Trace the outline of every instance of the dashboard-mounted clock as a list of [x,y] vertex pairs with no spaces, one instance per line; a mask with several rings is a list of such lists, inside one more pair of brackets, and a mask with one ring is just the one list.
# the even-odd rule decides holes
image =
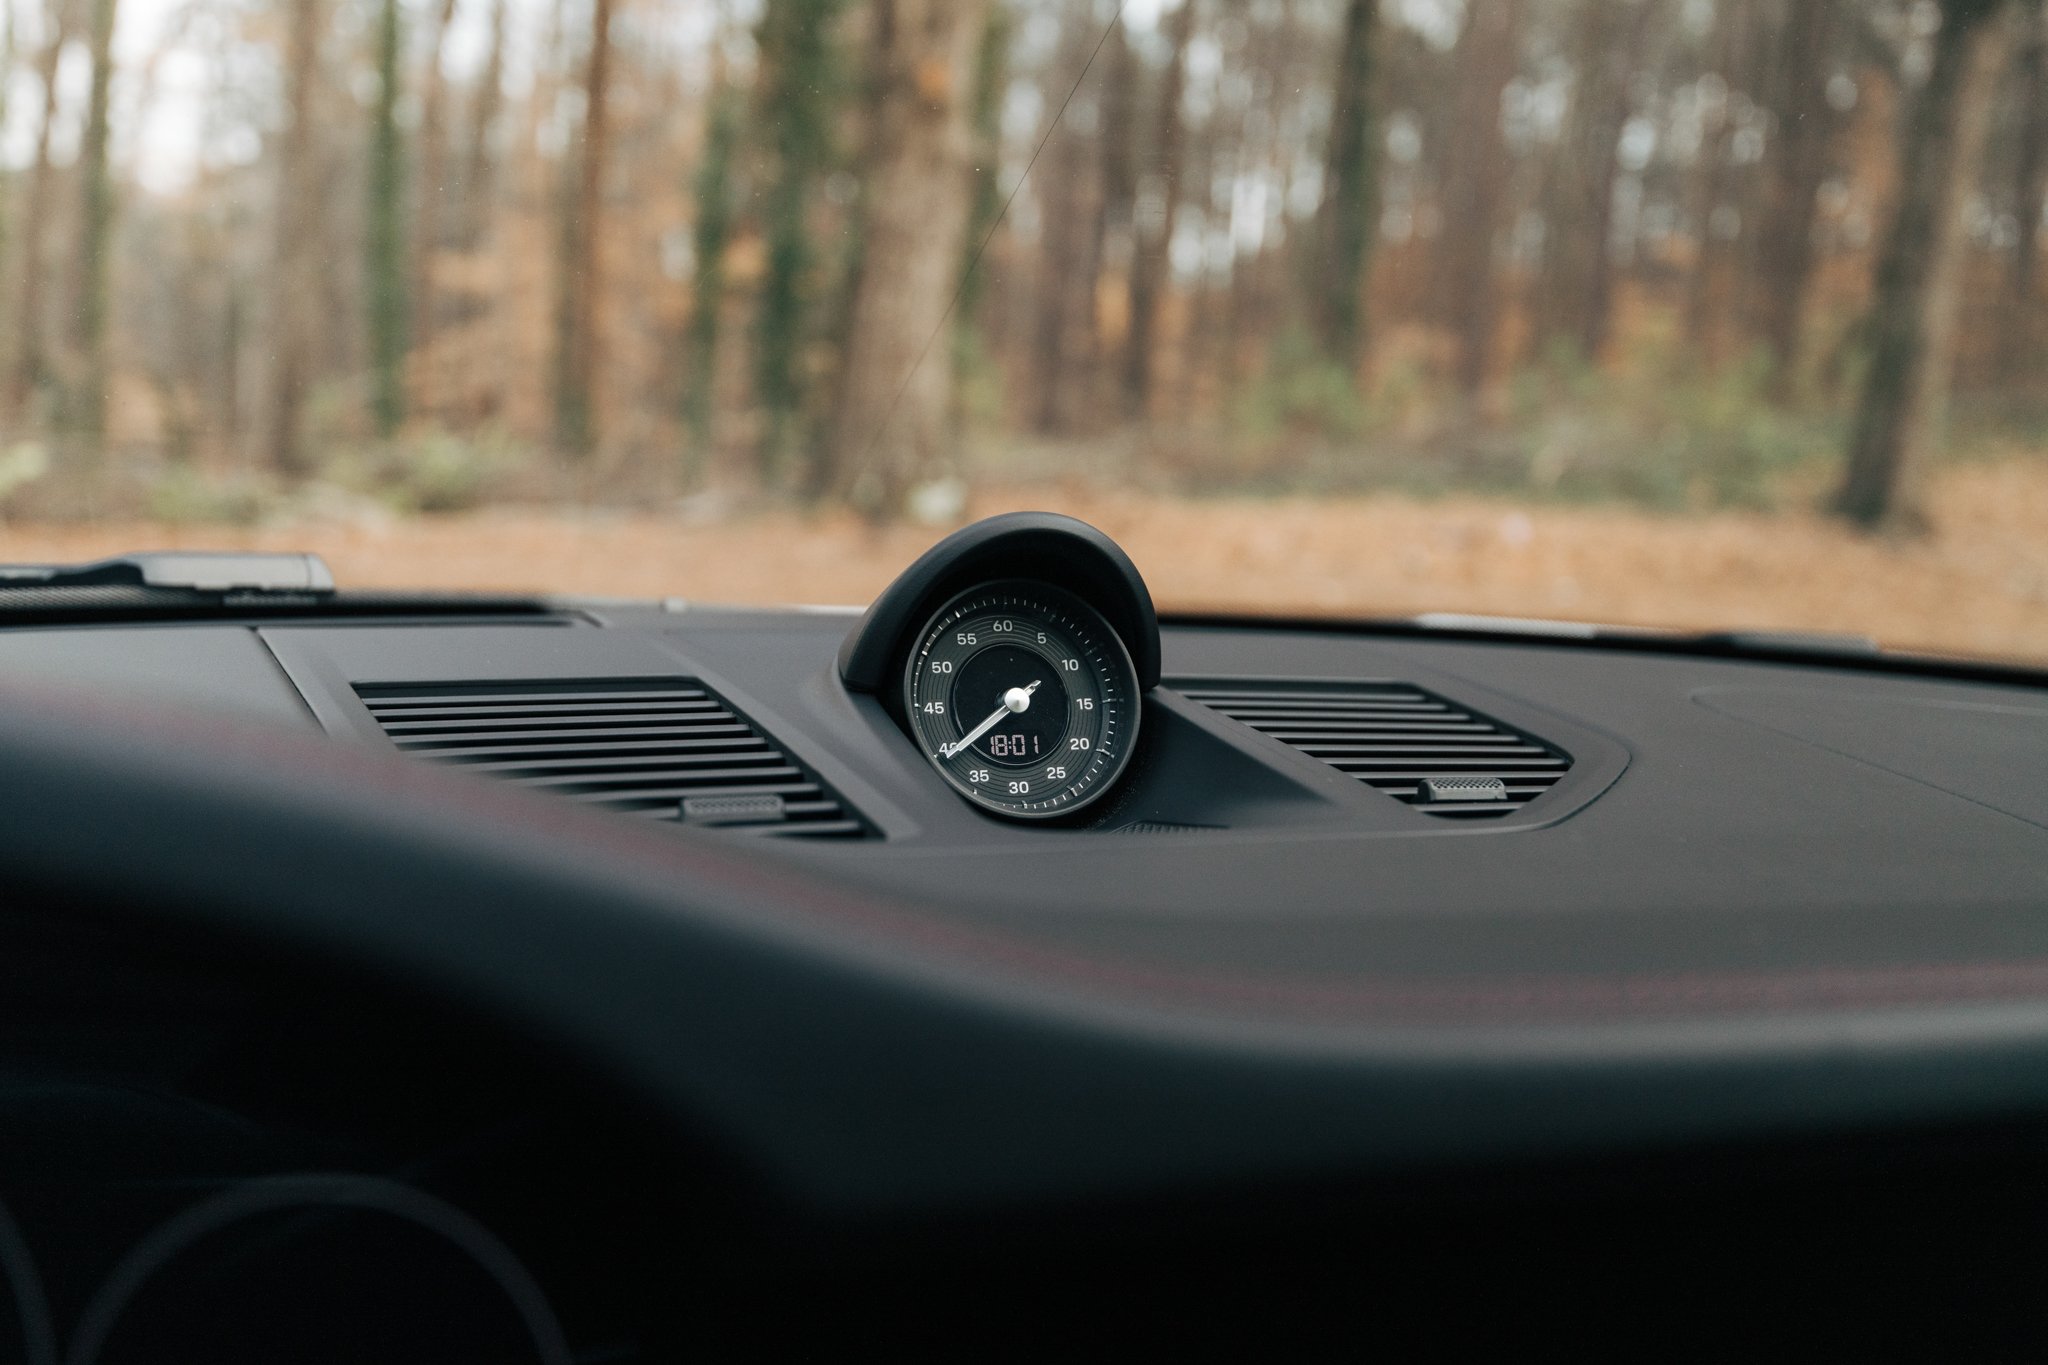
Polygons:
[[873,692],[887,704],[941,777],[971,803],[994,814],[1021,820],[1053,819],[1084,810],[1114,790],[1136,750],[1143,695],[1159,677],[1158,625],[1148,590],[1124,553],[1092,526],[1052,514],[1023,512],[976,524],[934,547],[880,597],[841,651],[841,677],[851,689]]

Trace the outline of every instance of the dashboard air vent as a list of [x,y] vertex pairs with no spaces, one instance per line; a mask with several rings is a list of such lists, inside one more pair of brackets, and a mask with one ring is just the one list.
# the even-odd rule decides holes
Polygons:
[[1174,684],[1186,697],[1322,761],[1430,815],[1465,821],[1504,817],[1543,794],[1571,768],[1570,757],[1549,744],[1421,688],[1394,682],[1341,682],[1302,684],[1203,681]]
[[692,679],[357,686],[356,692],[384,732],[402,751],[624,813],[758,835],[833,838],[863,838],[869,830],[836,796],[741,715]]

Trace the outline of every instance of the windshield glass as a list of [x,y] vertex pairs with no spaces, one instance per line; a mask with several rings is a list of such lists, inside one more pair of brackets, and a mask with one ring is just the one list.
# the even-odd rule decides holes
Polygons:
[[2048,658],[2048,89],[2042,0],[1102,0],[1098,0],[6,0],[0,139],[0,560],[37,563],[170,548],[316,550],[345,587],[453,587],[764,602],[864,602],[924,546],[973,517],[1023,506],[1073,512],[1125,543],[1165,608],[1383,616],[1457,611],[1682,627],[1856,631],[1898,646]]

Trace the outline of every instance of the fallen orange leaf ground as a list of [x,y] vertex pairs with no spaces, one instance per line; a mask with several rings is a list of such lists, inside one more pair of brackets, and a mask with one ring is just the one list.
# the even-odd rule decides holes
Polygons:
[[[1365,614],[1464,611],[1685,627],[1805,628],[1868,633],[1893,646],[2048,659],[2048,461],[2019,458],[1947,470],[1934,489],[1935,534],[1905,543],[1858,535],[1816,514],[1724,512],[1665,516],[1620,507],[1528,506],[1465,497],[1423,501],[1392,495],[1315,499],[1179,499],[1061,487],[1017,487],[976,496],[969,517],[1025,506],[1065,511],[1097,524],[1127,547],[1165,608]],[[256,529],[145,522],[0,526],[0,559],[19,562],[81,560],[139,547],[309,549],[325,555],[344,586],[473,588],[754,603],[864,603],[944,530],[919,527],[871,528],[846,515],[772,511],[720,516],[498,509],[444,518],[314,517]]]

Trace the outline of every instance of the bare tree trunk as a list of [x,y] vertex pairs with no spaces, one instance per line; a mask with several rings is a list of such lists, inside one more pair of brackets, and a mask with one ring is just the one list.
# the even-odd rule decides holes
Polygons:
[[1588,361],[1599,358],[1610,329],[1613,282],[1612,208],[1619,167],[1619,139],[1632,110],[1631,82],[1641,62],[1655,5],[1646,0],[1581,0],[1575,61],[1577,77],[1545,213],[1546,229],[1534,340],[1539,344],[1567,338]]
[[292,0],[287,14],[285,88],[288,121],[278,146],[270,352],[261,435],[263,453],[276,469],[290,478],[309,473],[312,462],[304,446],[303,408],[316,363],[321,311],[323,242],[318,149],[315,142],[319,47],[326,15],[321,0]]
[[1737,126],[1735,115],[1737,91],[1755,48],[1756,0],[1726,0],[1716,15],[1712,72],[1722,83],[1722,99],[1707,115],[1698,154],[1699,165],[1689,214],[1698,240],[1694,264],[1687,281],[1682,328],[1686,357],[1693,361],[1718,359],[1716,303],[1736,242],[1718,227],[1734,178],[1731,162]]
[[834,486],[872,516],[894,515],[908,489],[942,465],[945,457],[946,417],[952,381],[950,348],[933,344],[956,286],[970,202],[971,104],[974,62],[987,12],[987,0],[878,0],[873,64],[880,93],[878,119],[868,146],[862,259],[855,287],[829,460]]
[[215,410],[223,445],[230,450],[237,449],[242,439],[247,416],[244,411],[244,354],[247,311],[245,285],[238,275],[231,274],[225,285],[222,313],[222,329],[217,368],[218,397]]
[[404,195],[403,147],[397,114],[402,66],[403,30],[399,0],[382,0],[377,33],[378,94],[373,109],[366,214],[365,269],[372,383],[372,411],[378,436],[389,439],[401,425],[405,407],[404,378],[407,322],[403,221]]
[[[696,448],[709,443],[717,375],[718,338],[727,289],[726,257],[737,209],[732,181],[740,131],[739,98],[720,73],[710,96],[706,140],[694,186],[695,220],[693,236],[695,263],[691,311],[686,338],[683,414]],[[701,472],[702,454],[693,451],[694,472]]]
[[[8,4],[0,14],[0,71],[6,72],[10,78],[15,71],[18,56],[17,25],[17,13],[14,4]],[[9,217],[13,187],[11,183],[0,181],[0,261],[5,259],[5,247],[8,239]],[[11,101],[0,97],[0,143],[4,143],[10,126]]]
[[1326,357],[1353,372],[1362,360],[1365,347],[1365,295],[1379,216],[1380,139],[1375,110],[1373,84],[1379,27],[1378,0],[1347,0],[1335,82],[1320,221],[1322,269],[1312,288],[1317,330]]
[[420,119],[415,139],[417,168],[411,237],[409,343],[415,360],[427,360],[434,328],[434,264],[446,221],[445,130],[446,83],[442,70],[442,53],[457,0],[439,0],[426,54],[421,87]]
[[1168,29],[1170,53],[1160,89],[1152,144],[1153,168],[1141,178],[1133,214],[1133,254],[1130,290],[1130,320],[1123,366],[1124,411],[1127,417],[1142,419],[1151,408],[1158,314],[1170,266],[1170,248],[1178,217],[1185,139],[1182,109],[1186,80],[1187,52],[1200,0],[1183,0]]
[[491,15],[491,36],[484,69],[478,79],[476,96],[470,119],[469,138],[463,174],[463,202],[461,232],[464,245],[473,249],[484,237],[489,224],[495,187],[495,164],[492,143],[501,106],[508,0],[494,0]]
[[1818,194],[1829,167],[1838,119],[1825,94],[1831,69],[1828,58],[1838,39],[1844,17],[1840,0],[1798,0],[1789,10],[1780,41],[1774,105],[1775,125],[1766,161],[1764,202],[1754,265],[1757,333],[1772,359],[1768,388],[1780,400],[1790,395],[1796,371],[1804,304],[1815,261],[1814,226]]
[[1454,56],[1454,86],[1450,136],[1451,160],[1444,174],[1443,205],[1444,227],[1439,246],[1436,292],[1441,301],[1441,315],[1457,338],[1456,377],[1466,395],[1479,395],[1489,377],[1498,307],[1493,265],[1508,179],[1507,151],[1502,130],[1502,97],[1518,65],[1522,0],[1498,0],[1469,6]]
[[2002,377],[2013,383],[2041,375],[2041,347],[2048,342],[2041,334],[2040,319],[2044,308],[2037,280],[2044,228],[2044,202],[2048,202],[2048,3],[2037,0],[2025,15],[2025,38],[2015,66],[2021,97],[2018,155],[2014,167],[2014,194],[2018,233],[1999,317],[1998,348]]
[[963,246],[958,302],[951,326],[954,367],[950,420],[956,434],[965,430],[967,413],[966,394],[962,378],[988,335],[982,324],[981,305],[987,280],[979,265],[979,256],[997,224],[1003,208],[999,170],[1002,137],[1001,120],[1008,79],[1012,18],[1006,5],[992,5],[976,57],[970,120],[973,166],[968,225]]
[[[1076,371],[1086,371],[1080,355],[1094,329],[1088,263],[1095,197],[1099,193],[1100,145],[1069,126],[1056,130],[1042,166],[1033,178],[1040,204],[1041,231],[1032,372],[1032,429],[1047,435],[1069,434],[1078,426],[1071,388]],[[1053,84],[1062,92],[1078,79],[1094,45],[1094,5],[1086,0],[1071,0],[1061,9],[1064,38]]]
[[[1184,287],[1187,322],[1178,339],[1174,400],[1182,412],[1194,413],[1226,390],[1225,315],[1227,299],[1211,259],[1206,233],[1199,265]],[[1231,172],[1231,151],[1227,140],[1233,135],[1221,119],[1212,118],[1194,132],[1187,145],[1185,183],[1197,191],[1189,200],[1195,203],[1202,189],[1216,185],[1218,178]]]
[[[1238,249],[1229,269],[1228,301],[1223,324],[1224,363],[1222,374],[1228,392],[1262,371],[1276,328],[1275,321],[1286,309],[1282,294],[1291,281],[1273,235],[1262,232],[1258,245],[1248,252]],[[1264,117],[1254,104],[1246,105],[1234,131],[1236,172],[1273,183],[1283,180],[1297,148],[1280,119]],[[1253,70],[1281,69],[1295,35],[1284,10],[1274,23],[1255,27],[1240,58]],[[1364,349],[1362,300],[1370,284],[1370,245],[1358,280],[1361,324],[1353,359],[1342,363],[1348,373],[1355,373]],[[1378,152],[1371,151],[1373,188],[1367,243],[1378,235]],[[1333,199],[1326,194],[1322,206],[1327,228]],[[1331,240],[1327,233],[1319,244],[1327,251]],[[1299,289],[1298,273],[1291,282]]]
[[[0,15],[0,65],[12,75],[19,54],[17,23],[18,19],[15,7],[9,4]],[[0,102],[0,133],[8,126],[8,116],[11,111],[6,102]]]
[[555,436],[562,449],[575,457],[589,454],[596,436],[592,388],[596,369],[596,308],[599,279],[598,248],[602,224],[602,192],[605,167],[612,0],[593,0],[590,46],[585,73],[583,133],[573,196],[566,196],[561,242],[561,271],[555,359]]
[[1096,305],[1105,279],[1116,256],[1125,263],[1123,278],[1126,308],[1129,300],[1129,264],[1135,254],[1135,205],[1137,194],[1137,126],[1135,88],[1138,78],[1137,61],[1120,17],[1108,37],[1107,68],[1098,128],[1099,137],[1100,193],[1088,263],[1085,310],[1089,320],[1088,391],[1091,424],[1120,408],[1117,391],[1103,365]]
[[67,429],[85,441],[87,458],[96,457],[106,429],[106,392],[110,377],[107,355],[107,326],[109,255],[115,197],[108,168],[109,98],[113,69],[111,43],[116,21],[116,0],[91,0],[89,36],[92,87],[79,157],[81,200],[74,311],[78,363],[67,377],[64,405]]
[[57,72],[61,53],[70,36],[71,13],[66,0],[49,0],[48,34],[37,60],[37,76],[42,92],[42,109],[20,226],[17,256],[21,281],[15,311],[15,345],[6,390],[8,416],[19,417],[46,376],[42,297],[44,248],[52,182],[51,135],[58,106]]
[[816,188],[834,166],[839,92],[832,40],[845,0],[767,0],[757,27],[759,121],[772,165],[760,208],[766,260],[755,313],[754,392],[765,417],[759,458],[767,477],[811,486],[830,476],[798,441],[803,419],[810,415],[812,386],[802,361],[812,332],[807,317],[816,290],[817,254],[812,238],[811,212]]
[[1911,531],[1925,529],[1924,471],[1938,428],[1952,360],[1961,268],[1967,243],[1960,218],[1982,154],[1991,94],[2005,46],[1998,16],[2004,0],[1944,0],[1927,81],[1905,111],[1899,138],[1898,198],[1878,267],[1875,298],[1869,322],[1872,352],[1849,443],[1846,477],[1834,503],[1838,512],[1859,525]]

